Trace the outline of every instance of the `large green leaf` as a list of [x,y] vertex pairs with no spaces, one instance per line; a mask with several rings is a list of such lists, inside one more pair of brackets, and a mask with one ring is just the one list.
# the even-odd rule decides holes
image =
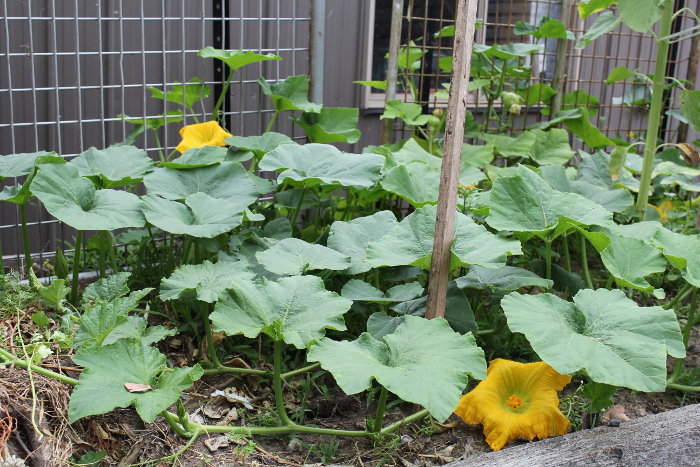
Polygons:
[[[142,343],[137,339],[121,339],[113,344],[94,348],[76,354],[73,358],[74,362],[85,367],[71,397],[69,407],[69,419],[71,423],[88,416],[106,413],[118,407],[135,406],[137,412],[145,422],[150,423],[154,421],[158,414],[177,401],[181,393],[202,376],[203,372],[200,366],[172,369],[168,368],[165,357],[156,349]],[[130,392],[125,388],[124,383],[146,384],[154,388],[145,392]]]
[[372,187],[378,181],[385,158],[379,155],[367,153],[361,154],[350,154],[342,152],[333,146],[324,144],[308,144],[304,145],[283,145],[266,154],[260,162],[260,169],[270,171],[282,171],[277,180],[279,184],[287,180],[303,182],[307,185],[328,184],[334,184],[354,187],[359,189]]
[[568,374],[584,368],[593,381],[639,390],[656,392],[665,390],[666,384],[666,354],[679,358],[686,355],[678,323],[673,310],[665,310],[660,307],[640,307],[620,290],[586,289],[576,294],[573,304],[551,294],[525,295],[513,292],[500,301],[511,331],[524,333],[536,353],[559,373]]
[[74,341],[74,347],[82,350],[111,344],[120,339],[129,338],[139,338],[143,344],[149,345],[170,336],[177,334],[177,329],[169,330],[162,326],[155,326],[147,327],[147,320],[140,316],[128,316],[129,312],[138,306],[138,299],[142,294],[141,290],[132,297],[124,297],[111,302],[102,302],[89,306],[80,318]]
[[[578,89],[577,90],[565,93],[563,97],[562,107],[561,108],[565,110],[570,110],[580,108],[586,108],[590,116],[595,116],[599,107],[599,101],[597,97],[589,95],[584,90]],[[550,115],[550,107],[546,107],[540,111],[544,115]]]
[[513,33],[517,35],[531,35],[537,40],[548,38],[570,39],[571,40],[575,39],[575,38],[572,32],[567,30],[565,25],[560,21],[556,19],[545,17],[543,17],[539,24],[535,25],[521,21],[517,22],[514,26]]
[[141,199],[142,210],[148,222],[166,232],[177,234],[184,234],[200,238],[213,238],[220,234],[230,231],[242,223],[245,206],[241,204],[236,204],[226,200],[214,198],[204,193],[195,193],[186,197],[184,205],[177,201],[173,201],[154,195],[146,195]]
[[407,103],[401,100],[393,100],[386,103],[385,110],[379,119],[394,119],[399,118],[409,125],[418,126],[423,126],[429,121],[430,117],[429,115],[422,115],[422,106],[414,103]]
[[[427,270],[430,266],[437,208],[433,205],[417,209],[379,239],[368,244],[366,262],[372,267],[410,265],[417,266]],[[455,239],[452,247],[453,257],[453,266],[464,264],[476,264],[488,267],[500,267],[504,265],[508,254],[522,254],[519,242],[497,236],[487,231],[483,226],[476,224],[468,217],[458,212],[455,221]]]
[[[62,157],[52,153],[39,152],[31,154],[20,154],[0,157],[0,165],[2,160],[7,158],[11,160],[5,162],[5,174],[9,174],[13,177],[27,175],[27,177],[23,184],[12,186],[5,186],[0,193],[0,201],[6,201],[18,204],[24,204],[31,198],[32,194],[30,190],[31,184],[38,170],[39,165],[52,163],[59,164],[65,164],[66,160]],[[35,164],[28,169],[26,164],[28,164],[30,159]],[[17,159],[16,156],[29,156],[29,158],[22,157]],[[5,177],[0,176],[0,181]],[[29,172],[25,174],[25,170],[29,170]],[[21,175],[11,175],[12,174],[23,174]]]
[[[176,110],[163,113],[157,117],[149,118],[143,118],[139,119],[130,117],[124,114],[120,114],[117,116],[134,125],[134,127],[129,133],[123,143],[123,144],[132,145],[136,142],[137,137],[149,130],[155,131],[169,123],[180,122],[184,120],[184,116],[182,110]],[[152,91],[153,95],[161,95],[164,93],[154,88],[146,87]],[[179,103],[182,104],[182,97]],[[210,90],[206,88],[208,92]]]
[[248,205],[257,200],[258,195],[272,191],[272,185],[269,181],[261,179],[247,172],[241,164],[234,162],[223,162],[218,165],[187,170],[179,170],[164,168],[158,168],[144,178],[144,183],[150,194],[155,194],[171,200],[182,200],[195,193],[202,192],[213,198],[224,199],[234,203]]
[[[151,97],[164,100],[181,106],[183,105],[190,109],[199,101],[208,97],[211,91],[198,77],[190,79],[187,83],[173,83],[166,92],[154,87],[148,86],[146,88],[151,91]],[[143,120],[138,121],[128,120],[133,123],[137,122],[148,127],[149,129],[156,130],[166,123],[164,119],[147,119],[145,124]],[[181,121],[182,117],[178,120],[174,119],[172,120],[168,118],[168,121]]]
[[483,352],[476,344],[473,335],[461,335],[451,330],[447,322],[441,318],[430,320],[407,315],[404,323],[397,327],[396,332],[384,336],[383,342],[363,333],[357,340],[340,342],[325,338],[310,348],[307,357],[308,361],[319,361],[322,367],[332,373],[341,389],[349,394],[355,394],[370,388],[372,379],[376,379],[378,383],[404,400],[422,405],[440,422],[448,418],[454,410],[466,386],[469,373],[480,379],[485,377],[485,362]]
[[40,151],[32,153],[23,153],[1,156],[0,157],[0,182],[5,178],[14,177],[21,177],[30,174],[35,166],[38,162],[37,159],[46,156],[58,156],[53,152]]
[[661,250],[668,260],[677,268],[681,270],[682,275],[685,280],[696,287],[700,287],[700,235],[685,235],[673,232],[664,228],[659,228],[655,233],[651,243]]
[[279,275],[301,275],[308,271],[325,269],[332,270],[346,270],[351,264],[350,258],[330,248],[321,245],[309,243],[295,238],[285,238],[268,249],[255,254],[258,262],[269,271]]
[[129,293],[128,280],[132,273],[130,272],[116,272],[87,286],[82,295],[82,299],[83,303],[98,302],[110,302]]
[[664,228],[658,221],[646,221],[627,225],[615,225],[607,226],[605,231],[609,231],[616,235],[640,240],[660,250],[671,264],[680,270],[684,279],[696,287],[700,287],[700,257],[697,253],[700,249],[700,235],[687,235],[676,233]]
[[[612,161],[612,156],[600,150],[590,156],[579,149],[582,159],[578,169],[578,178],[574,183],[575,185],[587,183],[591,184],[606,190],[613,190],[617,188],[622,188],[630,191],[639,192],[639,181],[631,175],[630,170],[620,170],[614,179],[610,172]],[[628,154],[625,159],[630,160],[631,154]]]
[[650,293],[659,298],[664,298],[665,295],[663,289],[656,289],[644,279],[648,275],[665,271],[666,267],[666,262],[660,251],[650,244],[639,239],[616,235],[604,229],[603,232],[587,232],[582,230],[581,232],[594,246],[599,253],[606,268],[615,279],[618,287],[630,287]]
[[381,187],[386,191],[394,194],[404,199],[413,207],[421,207],[427,204],[433,204],[437,203],[439,193],[440,177],[440,173],[439,169],[433,169],[419,162],[413,162],[405,165],[394,166],[387,171],[381,181]]
[[534,53],[538,52],[544,49],[544,44],[516,43],[509,43],[507,44],[495,44],[491,46],[480,44],[474,44],[474,52],[490,58],[497,58],[503,60],[509,60],[520,57],[521,58],[527,57]]
[[242,334],[252,338],[263,332],[276,340],[281,340],[303,350],[313,341],[323,336],[325,329],[346,330],[343,315],[350,307],[352,302],[326,290],[322,279],[315,276],[294,276],[282,278],[275,282],[264,279],[257,281],[236,281],[216,304],[214,312],[210,316],[215,329],[230,335]]
[[685,89],[681,91],[680,100],[680,111],[683,117],[685,117],[696,132],[700,132],[700,90],[689,90]]
[[263,54],[258,54],[251,51],[237,50],[222,50],[209,46],[202,49],[198,52],[198,55],[203,58],[214,58],[223,61],[232,70],[236,70],[250,64],[258,62],[274,60],[278,61],[282,58],[271,53]]
[[488,142],[492,142],[495,146],[496,152],[506,157],[529,157],[536,139],[536,134],[532,131],[525,131],[516,138],[510,136],[504,135],[482,134],[481,138]]
[[314,143],[328,143],[339,142],[354,143],[358,141],[361,135],[361,131],[357,129],[359,117],[359,109],[342,107],[334,108],[324,107],[317,112],[305,112],[297,119],[292,119],[306,132],[309,142]]
[[195,265],[184,265],[175,270],[168,278],[162,278],[160,286],[160,299],[165,300],[171,300],[191,296],[193,292],[198,300],[210,303],[217,301],[221,292],[228,288],[235,280],[250,280],[255,276],[248,268],[248,263],[229,261],[221,257],[216,264],[208,261]]
[[635,75],[635,72],[631,70],[624,66],[618,66],[611,71],[608,76],[606,80],[606,84],[610,85],[616,82],[623,81]]
[[612,214],[601,206],[575,193],[566,193],[555,190],[543,179],[530,169],[520,165],[518,175],[513,177],[501,177],[494,182],[489,201],[489,215],[485,221],[495,229],[523,232],[546,232],[557,228],[563,219],[585,225],[607,225],[612,223]]
[[535,135],[535,139],[529,157],[540,165],[561,165],[567,162],[574,154],[569,143],[569,136],[565,129],[551,129],[547,131],[537,130],[531,130]]
[[102,150],[91,147],[68,164],[76,166],[80,175],[91,179],[103,188],[111,188],[139,183],[146,174],[152,170],[153,164],[152,160],[147,156],[146,152],[133,146],[123,145],[121,146],[112,146]]
[[239,136],[235,136],[227,138],[224,141],[229,144],[240,149],[253,152],[255,157],[259,159],[267,153],[281,145],[286,144],[296,144],[293,140],[286,135],[274,132],[267,132],[262,135],[245,137]]
[[691,178],[684,175],[680,175],[676,175],[663,178],[660,182],[661,186],[678,186],[682,189],[686,191],[693,192],[700,192],[700,182],[694,182]]
[[385,170],[395,166],[406,165],[417,162],[427,166],[431,169],[435,169],[439,170],[441,166],[441,159],[426,151],[415,139],[411,138],[404,142],[399,149],[392,149],[389,156],[386,161]]
[[545,130],[548,129],[553,128],[559,124],[565,122],[580,119],[583,114],[584,108],[580,108],[578,109],[569,109],[558,112],[548,121],[542,121],[528,126],[527,129],[541,129]]
[[647,32],[651,27],[661,17],[661,11],[659,7],[659,0],[618,0],[618,10],[623,22],[631,29],[643,33]]
[[400,149],[390,152],[384,167],[385,173],[381,183],[383,189],[399,196],[408,201],[412,206],[416,207],[436,203],[438,194],[441,160],[421,147],[415,139],[408,139]]
[[140,203],[137,196],[127,192],[108,189],[97,190],[91,181],[78,175],[78,170],[75,166],[64,164],[43,164],[39,169],[31,185],[32,193],[39,199],[50,214],[77,230],[112,230],[129,227],[142,227],[146,224],[140,209]]
[[462,146],[461,166],[463,171],[467,167],[472,167],[483,168],[491,162],[494,158],[494,153],[495,147],[493,144],[477,145],[472,145],[465,143]]
[[270,85],[263,77],[259,78],[258,82],[264,94],[268,96],[273,101],[276,111],[300,110],[307,112],[319,112],[323,106],[309,102],[308,97],[309,81],[306,75],[289,76],[283,81]]
[[555,189],[562,192],[576,193],[596,203],[613,212],[622,212],[633,204],[634,200],[629,190],[622,188],[613,188],[614,184],[606,171],[609,182],[602,186],[599,182],[602,180],[590,178],[590,173],[583,170],[579,167],[579,178],[573,180],[568,178],[566,171],[563,167],[558,166],[556,167],[541,167],[541,176]]
[[[445,313],[444,317],[454,331],[464,334],[477,331],[478,327],[469,301],[463,290],[460,290],[454,280],[448,283],[445,306]],[[377,333],[376,325],[380,324],[381,315],[376,313],[368,320],[367,327],[368,331],[374,337],[378,339],[385,334],[393,332],[395,328],[403,322],[406,315],[424,317],[427,311],[427,296],[394,305],[390,308],[395,312],[401,316],[391,317],[391,321],[385,320],[383,332]]]
[[[392,151],[385,164],[385,174],[381,181],[381,185],[384,190],[397,195],[409,202],[412,206],[417,207],[437,203],[440,181],[441,159],[424,150],[414,139],[409,139],[400,150]],[[483,172],[471,164],[476,161],[472,159],[469,163],[463,162],[460,169],[460,184],[467,186],[473,185],[486,178]],[[487,145],[485,150],[490,151],[490,159],[493,159],[493,145]],[[484,159],[485,154],[475,154],[480,158]],[[480,148],[475,145],[471,148]]]
[[580,0],[578,7],[578,12],[582,19],[584,19],[596,12],[603,10],[616,3],[617,3],[617,0]]
[[398,224],[396,217],[391,211],[381,211],[369,216],[358,218],[348,222],[336,221],[331,226],[327,242],[329,247],[351,258],[351,265],[345,272],[352,275],[368,271],[372,268],[364,261],[366,257],[368,244],[372,241],[378,240],[387,232]]
[[551,288],[553,284],[552,280],[545,279],[530,271],[518,267],[506,266],[496,269],[486,268],[479,266],[472,266],[466,275],[455,280],[456,285],[461,288],[472,288],[480,290],[486,289],[496,292],[514,291],[523,287],[534,286],[545,288]]
[[610,12],[606,12],[599,15],[594,22],[583,35],[578,38],[575,47],[577,49],[582,49],[588,46],[594,40],[612,31],[622,22],[622,18],[615,16]]
[[225,160],[228,152],[227,148],[219,146],[201,146],[203,147],[192,148],[188,149],[179,157],[170,161],[161,162],[160,166],[172,169],[189,169],[201,167],[205,167],[221,163]]
[[340,292],[342,297],[355,301],[367,301],[379,303],[383,303],[402,302],[413,299],[422,294],[424,289],[418,282],[412,282],[395,286],[391,288],[385,293],[364,281],[357,279],[352,279],[345,284]]
[[595,126],[590,122],[588,110],[584,107],[575,109],[563,110],[556,115],[558,115],[564,112],[571,111],[577,111],[581,113],[580,117],[573,119],[566,118],[563,122],[567,129],[583,140],[583,142],[592,148],[598,148],[608,146],[614,146],[614,142],[606,136]]

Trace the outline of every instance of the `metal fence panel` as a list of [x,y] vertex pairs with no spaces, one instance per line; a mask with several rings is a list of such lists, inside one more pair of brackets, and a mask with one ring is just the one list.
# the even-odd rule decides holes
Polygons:
[[[151,98],[147,85],[165,91],[170,86],[197,77],[213,88],[221,81],[213,60],[196,56],[200,49],[210,45],[279,55],[283,61],[254,64],[236,73],[223,109],[232,134],[247,136],[261,134],[272,114],[271,102],[259,91],[258,79],[279,80],[294,74],[307,74],[309,58],[308,39],[310,0],[105,0],[88,2],[83,0],[40,0],[24,1],[0,0],[0,155],[44,150],[55,151],[65,157],[72,157],[92,146],[102,148],[124,140],[132,127],[120,115],[136,118],[156,117],[166,111],[181,109],[185,115],[185,122],[164,127],[156,138],[152,133],[144,133],[135,143],[154,157],[161,150],[172,151],[179,141],[178,126],[204,118],[214,105],[214,93],[192,113],[183,107]],[[43,254],[62,247],[62,240],[70,240],[71,233],[36,204],[27,210],[31,246],[38,262],[43,262]],[[0,203],[0,233],[7,264],[20,259],[19,209],[8,203]],[[277,124],[280,130],[294,136],[292,123],[282,120]]]

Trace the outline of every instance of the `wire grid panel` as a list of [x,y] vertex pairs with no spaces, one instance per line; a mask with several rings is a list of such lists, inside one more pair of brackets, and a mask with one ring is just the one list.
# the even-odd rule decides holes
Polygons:
[[[152,118],[173,110],[183,111],[184,122],[164,126],[157,135],[147,132],[137,138],[136,145],[145,149],[155,159],[160,151],[170,152],[179,143],[179,126],[209,118],[216,97],[214,91],[226,71],[212,59],[201,59],[196,52],[207,46],[276,54],[283,60],[253,64],[236,73],[223,108],[230,133],[247,136],[261,134],[272,114],[272,103],[259,90],[258,77],[276,82],[294,74],[307,74],[309,56],[308,39],[310,0],[217,0],[196,2],[184,0],[106,0],[95,2],[76,0],[35,0],[23,2],[0,0],[0,155],[45,150],[54,151],[65,157],[72,157],[92,146],[102,148],[124,140],[133,126],[122,117]],[[43,263],[43,254],[62,247],[60,240],[69,240],[69,230],[53,219],[38,205],[27,210],[32,250]],[[196,76],[212,89],[211,95],[191,110],[179,105],[152,98],[150,87],[165,92],[173,85],[186,82]],[[5,255],[20,261],[19,209],[8,203],[0,203],[0,235]],[[297,137],[290,122],[279,121],[278,130]],[[18,180],[6,180],[0,184],[14,185]]]
[[[631,80],[611,85],[605,83],[607,76],[615,67],[622,66],[646,74],[653,73],[656,50],[655,40],[648,34],[641,34],[622,25],[615,30],[597,39],[583,49],[574,49],[574,41],[568,41],[567,64],[564,92],[569,94],[564,105],[589,107],[595,124],[608,136],[632,143],[644,140],[649,96],[648,86]],[[505,91],[521,91],[534,84],[551,84],[556,60],[557,39],[543,39],[536,41],[529,35],[514,35],[514,25],[520,21],[536,24],[545,17],[561,19],[578,38],[592,26],[596,14],[582,22],[577,13],[578,0],[571,0],[571,15],[567,18],[561,18],[562,0],[479,0],[477,14],[479,22],[474,43],[487,45],[517,42],[538,42],[543,48],[522,63],[531,67],[528,77],[506,76],[504,84]],[[425,52],[418,68],[404,74],[403,79],[414,81],[417,92],[416,101],[424,106],[437,107],[446,105],[446,100],[435,99],[435,92],[441,89],[443,84],[449,82],[451,70],[442,66],[444,60],[452,54],[452,37],[439,36],[439,30],[454,24],[456,0],[406,0],[404,8],[402,45],[414,40]],[[685,40],[672,44],[667,75],[697,84],[697,76],[689,76],[689,64],[693,51],[691,40]],[[516,135],[535,122],[549,119],[548,115],[541,113],[547,106],[539,101],[540,96],[524,96],[530,101],[506,128]],[[482,90],[477,90],[470,95],[471,110],[478,116],[486,110],[487,100]],[[673,26],[674,33],[694,26],[693,18],[687,11],[678,16]],[[673,142],[680,122],[674,118],[668,118],[664,126],[666,140]],[[676,0],[676,9],[686,8],[692,11],[700,10],[700,0]],[[671,109],[677,106],[680,88],[673,88],[667,107]],[[404,100],[412,100],[408,94],[403,94]],[[384,79],[373,72],[373,79]],[[686,139],[691,140],[698,137],[692,134]]]

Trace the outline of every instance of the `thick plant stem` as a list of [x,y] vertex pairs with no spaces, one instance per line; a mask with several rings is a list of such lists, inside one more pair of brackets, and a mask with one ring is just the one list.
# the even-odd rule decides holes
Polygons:
[[219,96],[212,114],[211,120],[220,121],[219,116],[219,111],[223,103],[225,97],[228,91],[235,69],[231,69],[228,75],[227,79],[223,88]]
[[204,305],[201,309],[201,318],[204,323],[205,332],[205,336],[207,344],[209,356],[212,363],[215,367],[220,368],[224,368],[220,361],[218,357],[214,343],[213,337],[213,333],[210,322],[209,317],[209,310],[208,305]]
[[[190,422],[193,431],[188,431],[180,424],[178,415],[163,410],[161,414],[177,434],[184,437],[198,436],[203,434],[222,433],[240,434],[244,436],[257,434],[264,435],[279,435],[301,433],[354,437],[368,437],[374,434],[366,431],[338,430],[325,428],[297,425],[287,418],[288,424],[276,427],[264,427],[248,426],[242,427],[202,425]],[[76,386],[79,381],[20,359],[0,347],[0,357],[3,364],[14,365],[30,370],[38,374],[56,379],[72,386]],[[425,409],[396,422],[381,430],[381,433],[389,433],[405,425],[413,422],[428,415],[428,411]],[[282,343],[275,341],[279,346],[279,360],[281,360],[281,353]],[[281,378],[276,380],[281,390]]]
[[588,266],[588,260],[586,246],[586,240],[583,234],[579,234],[580,242],[581,264],[583,274],[588,288],[593,289],[593,286]]
[[545,240],[545,248],[546,246],[545,255],[545,278],[547,279],[551,279],[551,261],[552,251],[551,247],[552,241],[548,239],[549,240]]
[[405,425],[412,423],[425,417],[429,415],[428,409],[423,409],[414,414],[396,422],[382,429],[380,433],[387,434],[395,431]]
[[281,374],[281,378],[284,380],[315,369],[320,367],[320,363],[314,363],[316,364],[309,365],[305,367],[304,367]]
[[373,433],[379,433],[381,430],[385,410],[386,406],[386,402],[388,394],[388,390],[383,386],[382,387],[380,395],[374,420],[373,429]]
[[33,364],[25,360],[20,359],[14,355],[0,348],[0,356],[4,361],[1,362],[6,365],[15,365],[39,374],[56,379],[64,383],[74,386],[78,384],[78,380],[69,377]]
[[212,368],[206,368],[202,371],[205,375],[220,374],[224,373],[231,374],[243,374],[265,376],[270,374],[270,372],[265,370],[259,370],[247,368],[241,368],[229,367],[223,365],[219,366],[216,366]]
[[271,131],[278,116],[279,112],[276,108],[274,112],[274,113],[265,131],[266,133]]
[[688,346],[689,339],[691,330],[695,324],[695,314],[698,304],[698,289],[694,288],[689,310],[685,327],[683,328],[682,335],[685,348]]
[[78,304],[78,293],[80,262],[80,255],[82,247],[83,235],[83,231],[78,229],[77,233],[74,253],[73,258],[72,287],[71,285],[71,302],[74,306]]
[[278,415],[283,425],[290,426],[295,424],[289,419],[284,406],[284,402],[281,373],[282,357],[282,350],[283,342],[280,340],[274,340],[274,350],[273,363],[274,367],[273,380],[275,399]]
[[29,271],[32,266],[31,253],[28,230],[27,225],[26,213],[26,209],[25,204],[20,204],[20,213],[22,230],[23,244],[25,264],[25,276],[29,278]]
[[192,433],[188,432],[181,424],[177,416],[171,413],[166,410],[160,413],[171,427],[179,436],[188,437],[192,436]]
[[693,285],[687,283],[676,295],[669,303],[662,307],[667,310],[671,309],[680,301],[686,298],[689,293],[691,293]]
[[295,206],[294,212],[290,220],[290,224],[291,224],[293,229],[296,225],[298,216],[300,211],[303,204],[304,197],[306,193],[306,187],[303,187],[296,207]]
[[667,388],[669,388],[684,391],[692,392],[696,391],[700,391],[700,386],[692,386],[673,383],[667,383]]
[[[270,427],[244,426],[218,426],[193,424],[196,432],[201,430],[200,434],[227,433],[245,436],[256,435],[281,435],[297,433],[303,433],[352,437],[369,437],[373,434],[365,431],[338,430],[325,428],[297,425],[292,423],[289,425]],[[171,420],[176,424],[178,419],[176,415],[168,413]],[[185,432],[179,425],[178,430],[187,433],[183,436],[189,437],[190,433]]]
[[669,48],[669,38],[672,24],[674,0],[664,0],[661,7],[663,11],[658,36],[663,39],[657,41],[657,49],[652,90],[652,95],[647,128],[643,165],[640,182],[640,186],[635,207],[637,211],[643,213],[646,209],[651,183],[651,178],[657,146],[658,133],[663,109],[663,99]]
[[[694,287],[686,323],[682,330],[682,337],[684,345],[687,349],[691,330],[695,324],[695,314],[698,303],[697,304],[698,296],[698,289]],[[669,382],[675,381],[680,374],[684,358],[676,358],[672,375]]]

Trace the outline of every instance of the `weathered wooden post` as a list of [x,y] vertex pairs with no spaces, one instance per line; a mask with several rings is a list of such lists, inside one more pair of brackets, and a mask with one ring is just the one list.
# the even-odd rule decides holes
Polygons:
[[460,170],[460,163],[467,103],[467,92],[471,57],[474,39],[477,0],[458,0],[453,53],[453,67],[447,113],[444,148],[442,162],[435,232],[428,289],[428,296],[426,317],[430,319],[439,316],[444,316],[451,255],[451,246],[454,238],[456,205]]

